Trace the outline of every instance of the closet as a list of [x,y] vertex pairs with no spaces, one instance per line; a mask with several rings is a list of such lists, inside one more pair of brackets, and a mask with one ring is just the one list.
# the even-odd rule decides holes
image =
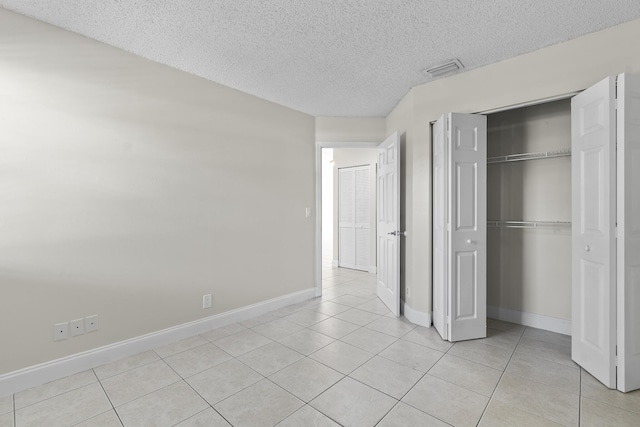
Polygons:
[[571,313],[571,113],[570,98],[488,114],[487,203],[487,313],[489,317],[530,325],[569,334]]
[[[452,341],[484,336],[481,330],[456,337],[457,320],[474,318],[480,326],[483,302],[490,316],[518,322],[518,315],[524,321],[548,322],[572,335],[572,358],[607,386],[624,391],[640,388],[640,184],[640,80],[637,76],[621,75],[606,79],[569,100],[557,101],[487,115],[486,176],[479,164],[456,158],[456,151],[461,147],[479,149],[459,139],[468,129],[456,129],[455,114],[445,115],[433,125],[434,173],[433,323],[443,338]],[[472,227],[479,237],[485,231],[487,240],[468,238],[456,241],[456,233]],[[481,274],[486,267],[486,288],[482,290]],[[478,188],[487,181],[485,201]],[[487,221],[482,220],[482,203],[486,203]],[[462,178],[473,175],[472,184]],[[481,265],[485,253],[487,264]],[[481,299],[486,291],[486,302]]]

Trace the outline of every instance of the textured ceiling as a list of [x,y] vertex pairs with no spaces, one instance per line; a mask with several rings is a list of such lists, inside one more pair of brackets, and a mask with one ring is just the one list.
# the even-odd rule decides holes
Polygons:
[[410,88],[430,80],[421,70],[458,57],[468,70],[564,41],[640,17],[640,2],[636,0],[459,0],[455,1],[429,0],[269,0],[0,0],[0,7],[38,19],[188,72],[316,116],[386,116]]

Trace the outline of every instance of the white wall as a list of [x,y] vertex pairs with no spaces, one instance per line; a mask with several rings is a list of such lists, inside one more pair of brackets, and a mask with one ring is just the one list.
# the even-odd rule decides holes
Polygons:
[[[429,122],[435,120],[443,113],[451,111],[472,113],[567,93],[586,88],[606,76],[624,72],[640,72],[640,55],[635,41],[640,39],[640,19],[628,23],[481,68],[419,86],[412,89],[387,118],[387,133],[398,131],[403,135],[406,153],[405,179],[406,197],[405,201],[407,237],[406,241],[405,284],[412,287],[411,296],[404,299],[411,309],[424,313],[431,312],[431,140]],[[541,299],[552,297],[542,294],[529,297]]]
[[[314,218],[305,218],[305,207],[314,208],[314,118],[53,27],[0,9],[0,337],[0,374],[291,293],[314,287]],[[100,331],[53,343],[53,324],[94,314],[100,317]],[[203,310],[201,304],[203,294],[213,293],[213,309]]]

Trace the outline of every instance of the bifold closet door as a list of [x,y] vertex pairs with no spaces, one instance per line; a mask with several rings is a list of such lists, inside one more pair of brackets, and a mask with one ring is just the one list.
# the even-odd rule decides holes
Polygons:
[[339,169],[339,265],[343,267],[368,271],[370,263],[369,259],[370,251],[370,166],[360,166]]
[[617,120],[617,167],[617,199],[618,221],[617,264],[618,277],[617,304],[618,309],[617,318],[618,389],[625,392],[640,389],[640,76],[629,74],[618,75],[617,90],[618,101]]
[[615,355],[616,331],[616,281],[615,232],[616,214],[615,77],[610,77],[572,98],[572,243],[572,359],[608,387],[616,388]]
[[640,78],[632,75],[621,75],[605,79],[572,99],[572,316],[572,359],[608,387],[628,391],[640,388],[640,190],[637,184],[640,180]]
[[486,135],[486,117],[481,115],[450,113],[441,118],[434,126],[434,132],[442,133],[434,137],[434,160],[434,282],[433,286],[434,304],[434,324],[443,338],[451,342],[486,337],[486,162],[487,158]]

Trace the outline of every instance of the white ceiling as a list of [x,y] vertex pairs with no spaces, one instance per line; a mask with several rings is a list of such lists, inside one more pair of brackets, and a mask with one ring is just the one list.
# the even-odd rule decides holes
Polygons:
[[468,70],[499,61],[640,17],[640,2],[636,0],[460,0],[454,1],[432,0],[190,0],[0,0],[0,6],[129,51],[141,56],[316,116],[386,116],[410,88],[430,80],[421,70],[458,57]]

